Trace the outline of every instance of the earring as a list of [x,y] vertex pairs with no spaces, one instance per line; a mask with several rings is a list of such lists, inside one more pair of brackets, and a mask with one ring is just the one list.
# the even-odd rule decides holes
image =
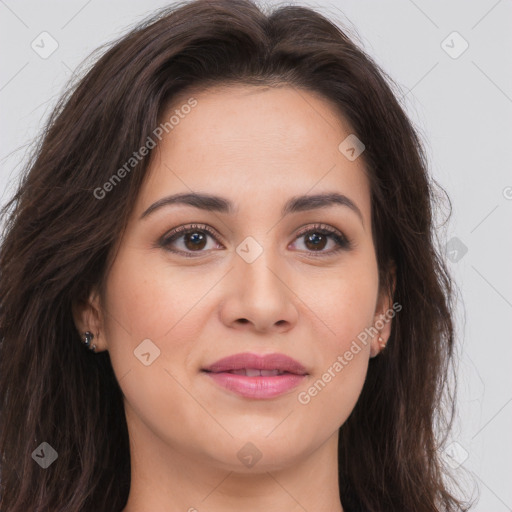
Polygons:
[[84,338],[82,341],[86,347],[90,349],[91,351],[95,352],[96,346],[97,345],[93,344],[91,345],[92,340],[94,337],[94,336],[90,331],[86,331],[84,334]]
[[379,345],[381,349],[381,350],[385,348],[386,347],[386,343],[382,337],[382,336],[379,335],[378,340]]

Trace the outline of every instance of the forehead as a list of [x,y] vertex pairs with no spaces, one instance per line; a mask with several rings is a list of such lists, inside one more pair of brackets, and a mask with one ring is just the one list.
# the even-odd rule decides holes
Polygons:
[[[166,193],[201,191],[227,196],[236,204],[249,190],[252,197],[267,197],[269,202],[287,199],[282,195],[290,196],[329,190],[352,195],[362,210],[369,209],[369,186],[363,159],[349,160],[338,146],[352,133],[350,126],[331,102],[318,94],[288,86],[276,88],[238,85],[212,88],[197,92],[184,93],[175,98],[162,117],[162,123],[174,116],[173,128],[158,143],[142,196],[144,204]],[[191,104],[195,105],[189,109],[182,106]]]

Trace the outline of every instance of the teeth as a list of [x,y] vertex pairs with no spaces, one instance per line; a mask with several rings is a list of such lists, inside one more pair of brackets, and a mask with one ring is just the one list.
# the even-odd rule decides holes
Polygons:
[[249,369],[242,369],[238,370],[233,370],[228,373],[230,373],[238,375],[242,375],[250,377],[263,376],[275,376],[280,375],[284,373],[279,370],[269,370]]
[[245,377],[246,373],[244,369],[240,370],[232,370],[228,372],[234,374],[239,375],[244,375]]
[[264,376],[276,376],[280,374],[279,370],[261,370],[261,375]]

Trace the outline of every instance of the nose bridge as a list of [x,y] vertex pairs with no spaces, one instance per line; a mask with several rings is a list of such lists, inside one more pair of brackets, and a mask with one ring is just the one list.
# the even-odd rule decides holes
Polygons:
[[278,248],[274,246],[274,241],[271,233],[264,233],[257,238],[249,236],[237,247],[238,261],[243,276],[242,280],[245,286],[249,291],[260,292],[266,292],[272,289],[274,295],[280,293],[283,283],[278,277],[283,264],[279,262]]
[[281,327],[285,324],[289,326],[296,322],[298,313],[294,304],[293,295],[284,272],[285,264],[280,255],[275,240],[271,233],[247,237],[236,247],[237,257],[235,263],[235,271],[232,276],[231,300],[227,301],[230,305],[225,313],[229,312],[230,321],[242,320],[251,322],[258,330],[264,330],[276,325]]

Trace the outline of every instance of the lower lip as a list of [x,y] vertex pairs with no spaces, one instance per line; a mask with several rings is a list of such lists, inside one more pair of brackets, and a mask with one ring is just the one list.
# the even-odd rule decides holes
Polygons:
[[282,375],[274,376],[262,376],[250,377],[224,372],[215,373],[211,372],[204,372],[218,384],[223,387],[245,398],[264,399],[272,398],[280,395],[298,386],[306,376],[287,373]]

